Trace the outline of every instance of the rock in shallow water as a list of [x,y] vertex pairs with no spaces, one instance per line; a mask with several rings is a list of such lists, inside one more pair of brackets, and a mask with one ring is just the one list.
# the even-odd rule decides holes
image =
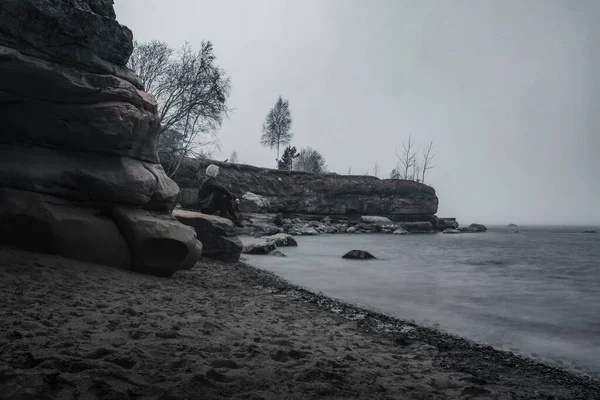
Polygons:
[[483,232],[487,231],[487,229],[484,225],[480,224],[473,223],[467,228],[467,232],[475,232],[473,233]]
[[351,250],[342,257],[342,258],[347,259],[375,259],[376,257],[367,251],[361,250]]
[[458,234],[462,233],[462,231],[458,229],[453,229],[447,228],[449,229],[445,229],[442,233],[447,234]]
[[277,249],[277,245],[271,241],[255,243],[244,246],[242,252],[245,254],[266,255]]
[[286,257],[288,256],[278,250],[274,250],[267,254],[271,256],[282,257]]
[[283,233],[279,233],[274,235],[265,237],[264,239],[269,242],[273,242],[279,247],[294,247],[299,246],[297,242],[291,235]]

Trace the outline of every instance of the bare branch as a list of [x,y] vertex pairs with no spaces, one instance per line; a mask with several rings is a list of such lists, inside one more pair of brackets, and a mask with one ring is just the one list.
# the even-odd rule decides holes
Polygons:
[[165,43],[154,41],[144,44],[134,43],[134,51],[128,66],[139,75],[147,91],[155,97],[158,103],[158,113],[161,129],[159,140],[159,155],[168,175],[172,176],[176,173],[184,158],[213,152],[218,146],[218,140],[215,132],[221,125],[230,110],[226,105],[231,89],[230,79],[223,70],[216,66],[212,43],[208,41],[202,41],[200,51],[194,52],[188,42],[176,53]]

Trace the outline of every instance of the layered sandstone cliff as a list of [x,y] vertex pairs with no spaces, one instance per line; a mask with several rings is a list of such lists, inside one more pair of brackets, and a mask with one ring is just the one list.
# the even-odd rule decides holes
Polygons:
[[[399,180],[382,180],[368,176],[351,176],[332,174],[317,175],[300,172],[292,172],[254,167],[247,165],[225,163],[203,160],[188,161],[176,180],[182,189],[181,202],[183,207],[193,208],[197,200],[197,188],[204,175],[205,168],[212,163],[220,166],[219,181],[242,199],[241,210],[253,212],[281,213],[285,216],[297,214],[301,215],[341,217],[351,218],[362,215],[373,215],[386,216],[395,222],[402,221],[435,221],[438,204],[438,199],[432,187],[411,181]],[[259,196],[262,201],[243,201],[250,198],[253,194]]]
[[117,22],[111,0],[1,0],[0,5],[0,179],[0,242],[35,250],[167,277],[198,254],[198,243],[193,229],[178,222],[171,214],[179,196],[179,188],[165,173],[158,161],[156,145],[159,128],[156,102],[143,88],[139,80],[126,65],[133,48],[131,31]]

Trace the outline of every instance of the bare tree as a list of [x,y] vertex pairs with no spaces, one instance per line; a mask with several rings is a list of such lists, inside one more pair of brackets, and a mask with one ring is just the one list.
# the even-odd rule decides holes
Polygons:
[[239,159],[236,151],[233,151],[228,159],[230,163],[238,163],[239,161]]
[[145,44],[134,43],[134,51],[127,65],[139,75],[146,90],[156,98],[158,105],[158,113],[160,125],[160,133],[158,147],[159,156],[167,174],[172,177],[176,174],[183,160],[187,157],[202,157],[212,154],[219,146],[216,131],[221,125],[230,110],[226,104],[231,90],[230,79],[222,69],[216,66],[212,42],[203,40],[199,52],[194,52],[187,43],[176,53],[163,42],[153,41]]
[[432,153],[433,147],[433,142],[434,141],[430,142],[427,148],[423,152],[423,157],[421,181],[423,183],[425,183],[425,175],[427,171],[435,167],[435,165],[431,165],[431,163],[436,154]]
[[399,179],[410,179],[409,173],[414,166],[416,159],[416,154],[412,148],[413,145],[411,136],[409,136],[408,144],[403,144],[403,151],[400,155],[396,149],[396,155],[399,162],[399,166],[397,170],[399,175]]
[[378,163],[376,162],[375,161],[373,168],[373,176],[378,177],[379,177],[380,167]]
[[351,175],[352,169],[351,167],[348,167],[347,175]]
[[319,174],[326,172],[326,163],[324,158],[318,151],[313,149],[310,147],[306,147],[300,151],[297,157],[294,162],[294,170],[315,173]]
[[268,113],[262,128],[263,133],[261,139],[261,144],[272,149],[277,147],[277,156],[276,161],[279,161],[279,156],[280,146],[284,146],[289,144],[293,136],[291,129],[292,120],[288,101],[279,96],[274,107]]

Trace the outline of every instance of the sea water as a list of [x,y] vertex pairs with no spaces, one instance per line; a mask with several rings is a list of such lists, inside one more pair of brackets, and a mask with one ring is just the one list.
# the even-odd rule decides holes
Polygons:
[[[249,263],[277,274],[293,283],[314,291],[396,317],[412,321],[546,362],[598,378],[600,374],[600,233],[581,233],[585,230],[600,230],[596,227],[520,227],[518,234],[513,229],[493,228],[484,233],[466,234],[393,235],[389,234],[345,234],[296,237],[300,246],[280,249],[289,257],[248,256]],[[347,260],[340,257],[351,249],[367,250],[376,256],[377,260]],[[246,243],[257,240],[252,238],[243,238]]]

